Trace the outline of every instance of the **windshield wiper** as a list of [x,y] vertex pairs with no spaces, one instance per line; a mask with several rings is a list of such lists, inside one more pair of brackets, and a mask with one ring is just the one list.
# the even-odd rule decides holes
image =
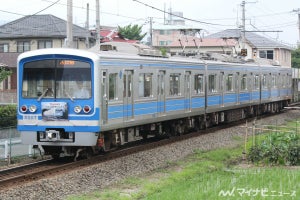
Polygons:
[[50,88],[46,88],[42,94],[38,99],[37,101],[40,101],[46,94]]
[[74,102],[74,100],[68,92],[66,92],[66,94],[71,101]]

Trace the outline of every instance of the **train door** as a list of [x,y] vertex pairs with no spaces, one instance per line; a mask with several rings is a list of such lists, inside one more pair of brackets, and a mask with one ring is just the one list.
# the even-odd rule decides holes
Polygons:
[[235,76],[235,84],[234,88],[235,86],[236,98],[236,104],[240,104],[240,74],[238,71]]
[[128,121],[133,119],[134,117],[134,110],[133,91],[133,71],[131,70],[125,70],[125,71],[123,75],[123,107],[124,117],[124,121]]
[[165,105],[165,76],[166,72],[161,70],[158,73],[158,79],[157,77],[158,83],[157,82],[158,86],[158,88],[157,86],[158,90],[157,92],[158,104],[157,106],[158,110],[158,114],[161,115],[165,115],[166,108]]
[[219,79],[220,77],[220,83],[219,85],[221,98],[220,99],[220,104],[223,108],[224,104],[224,95],[225,87],[224,89],[225,84],[224,77],[225,77],[224,72],[220,72]]
[[106,124],[108,119],[108,92],[107,92],[108,90],[107,85],[108,87],[107,78],[107,70],[105,69],[101,71],[102,78],[101,83],[101,93],[102,97],[101,102],[101,118],[102,124]]
[[185,110],[186,112],[190,112],[191,110],[191,73],[190,71],[186,71],[185,73],[184,80],[184,93],[185,101],[184,99],[185,104],[185,106],[184,104]]
[[271,99],[272,95],[272,73],[269,73],[268,77],[267,78],[268,93],[268,99]]

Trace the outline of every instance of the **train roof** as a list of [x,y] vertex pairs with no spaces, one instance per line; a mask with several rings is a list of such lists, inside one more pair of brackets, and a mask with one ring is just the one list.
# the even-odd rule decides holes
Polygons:
[[230,55],[221,54],[217,53],[204,53],[197,55],[187,57],[182,55],[173,56],[167,55],[162,55],[162,51],[152,49],[148,46],[142,44],[119,42],[108,42],[92,47],[90,51],[100,54],[101,57],[113,58],[117,59],[118,58],[136,59],[140,60],[142,59],[152,61],[177,62],[183,62],[193,64],[213,64],[232,65],[257,66],[276,67],[288,68],[290,67],[279,66],[277,62],[272,63],[268,60],[269,61],[259,59],[246,61],[239,57],[234,57]]
[[[35,50],[26,52],[21,54],[18,58],[18,62],[22,59],[27,57],[34,56],[50,54],[65,54],[67,53],[73,55],[88,57],[94,60],[101,59],[120,59],[139,60],[143,60],[149,62],[161,62],[172,63],[176,62],[187,63],[191,65],[208,64],[220,65],[243,66],[260,66],[277,68],[278,67],[286,68],[286,67],[270,65],[271,64],[263,64],[255,62],[247,63],[249,62],[239,62],[235,59],[231,59],[228,55],[215,54],[207,55],[197,55],[192,57],[176,56],[164,56],[160,51],[154,50],[145,45],[135,44],[120,44],[116,42],[111,43],[105,43],[103,44],[112,46],[107,46],[104,48],[111,48],[110,50],[100,51],[100,46],[95,46],[88,50],[82,50],[67,48],[52,48]],[[204,56],[211,56],[212,59],[208,59]],[[113,46],[118,45],[120,46]]]

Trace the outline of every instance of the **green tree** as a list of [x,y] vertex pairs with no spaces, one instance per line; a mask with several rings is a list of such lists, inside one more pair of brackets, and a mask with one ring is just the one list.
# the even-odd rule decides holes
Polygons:
[[4,67],[0,67],[0,83],[4,80],[9,76],[13,73],[12,72],[6,68]]
[[292,58],[292,68],[300,68],[300,48],[297,49],[292,51],[291,60]]
[[139,40],[139,41],[143,39],[145,37],[146,33],[142,34],[142,24],[141,26],[137,25],[133,25],[133,27],[130,23],[130,25],[128,25],[124,27],[122,27],[118,26],[118,32],[121,37],[126,38],[132,40]]

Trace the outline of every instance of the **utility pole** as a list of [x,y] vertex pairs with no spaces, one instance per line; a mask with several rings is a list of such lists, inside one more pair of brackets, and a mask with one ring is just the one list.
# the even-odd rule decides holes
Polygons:
[[[96,0],[96,45],[99,45],[100,46],[100,9],[99,0]],[[100,51],[100,47],[99,48]]]
[[152,48],[153,44],[152,45],[153,42],[153,32],[152,34],[153,29],[152,26],[153,22],[153,18],[151,16],[150,18],[150,31],[149,29],[150,35],[150,45]]
[[296,9],[298,10],[293,10],[293,12],[297,12],[298,14],[298,25],[299,35],[298,46],[300,46],[300,8]]
[[245,1],[242,1],[241,5],[242,9],[242,49],[245,49],[245,39],[246,41],[245,36]]
[[72,0],[68,0],[67,3],[67,37],[66,46],[69,48],[73,48],[73,34],[72,30],[73,24],[72,19],[73,21],[72,10]]
[[85,27],[87,32],[86,35],[86,48],[89,48],[89,38],[90,34],[89,29],[89,3],[87,3],[87,8],[86,13],[87,11],[86,20],[86,26]]
[[245,20],[246,22],[245,13],[245,4],[248,3],[257,3],[255,2],[250,2],[242,1],[241,5],[242,9],[242,33],[241,38],[242,36],[242,42],[241,55],[243,56],[247,56],[247,49],[245,47],[246,39],[246,35]]

